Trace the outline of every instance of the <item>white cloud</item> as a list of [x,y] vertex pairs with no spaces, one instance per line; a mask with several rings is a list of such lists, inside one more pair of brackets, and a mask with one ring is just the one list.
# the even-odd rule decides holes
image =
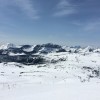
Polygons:
[[60,0],[60,1],[57,6],[58,9],[62,9],[67,7],[72,5],[67,1],[65,0]]
[[100,20],[98,18],[96,21],[92,21],[88,23],[84,26],[84,31],[91,32],[96,32],[100,31]]
[[60,16],[58,17],[63,16],[73,14],[76,12],[74,9],[64,9],[60,11],[59,11],[54,14],[54,16]]
[[37,11],[33,6],[32,2],[29,0],[14,0],[18,7],[25,13],[30,17],[34,19],[36,19],[40,17],[37,15]]
[[64,16],[73,14],[77,12],[75,8],[75,5],[74,5],[68,2],[70,1],[67,0],[59,0],[61,1],[57,4],[56,8],[57,10],[54,14],[54,16],[60,16],[58,17],[63,16]]
[[77,26],[82,26],[83,25],[80,21],[76,20],[77,21],[72,21],[71,24]]
[[[20,9],[20,11],[29,17],[33,19],[38,19],[39,18],[38,13],[39,12],[35,9],[33,4],[31,0],[0,0],[0,7],[3,7],[5,9],[9,9],[11,7],[18,7],[16,8]],[[2,10],[3,10],[3,9],[2,8]],[[11,8],[11,10],[12,10],[12,9]]]
[[76,21],[72,22],[72,24],[79,27],[79,30],[81,30],[81,32],[92,33],[99,33],[100,31],[100,19],[96,18],[98,19],[93,20],[95,19],[90,19],[90,20],[82,22],[78,21]]

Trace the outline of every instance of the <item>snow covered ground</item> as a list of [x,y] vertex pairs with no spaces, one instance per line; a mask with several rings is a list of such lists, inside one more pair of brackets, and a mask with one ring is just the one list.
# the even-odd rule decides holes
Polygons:
[[25,65],[17,63],[12,62],[10,63],[0,63],[0,100],[100,100],[100,81],[99,77],[100,59],[100,54],[98,53],[88,53],[84,55],[83,53],[72,53],[64,52],[62,53],[49,53],[45,55],[40,54],[47,59],[48,63],[35,65]]
[[[23,80],[23,84],[19,83],[20,84],[10,84],[12,83],[4,84],[4,85],[0,90],[0,100],[100,100],[100,93],[99,95],[100,89],[100,83],[94,83],[96,82],[88,83],[83,83],[83,84],[78,82],[74,80],[74,82],[72,82],[68,80],[68,84],[67,81],[65,85],[65,83],[51,84],[41,84],[25,83]],[[8,86],[8,90],[7,88]]]

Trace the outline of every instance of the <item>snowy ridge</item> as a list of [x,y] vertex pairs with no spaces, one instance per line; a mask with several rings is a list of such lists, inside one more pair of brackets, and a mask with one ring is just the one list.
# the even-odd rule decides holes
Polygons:
[[[15,49],[22,50],[22,52],[26,52],[39,53],[44,53],[59,52],[72,52],[72,53],[76,52],[80,53],[83,52],[81,53],[89,52],[87,53],[92,52],[100,52],[100,48],[94,48],[90,46],[84,47],[85,48],[78,46],[71,47],[67,46],[62,46],[50,43],[41,45],[16,45],[9,43],[5,44],[0,45],[0,50],[8,50],[9,52],[9,49]],[[13,50],[12,51],[13,53]]]
[[[1,58],[0,56],[0,62],[13,62],[25,64],[31,65],[38,64],[45,64],[43,63],[50,61],[45,58],[45,55],[53,53],[59,54],[61,53],[65,53],[65,55],[69,54],[70,53],[71,55],[74,54],[86,55],[94,53],[100,54],[99,49],[95,49],[89,46],[85,48],[81,48],[80,46],[70,47],[66,46],[62,46],[54,44],[48,43],[49,44],[37,45],[27,45],[15,46],[14,44],[10,44],[2,45],[1,47],[0,54]],[[51,61],[52,63],[53,61],[53,60]]]

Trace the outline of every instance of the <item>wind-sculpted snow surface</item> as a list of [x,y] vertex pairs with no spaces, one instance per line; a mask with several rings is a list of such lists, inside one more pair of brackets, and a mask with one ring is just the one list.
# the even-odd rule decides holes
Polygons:
[[0,96],[0,100],[100,100],[100,94],[99,96],[100,88],[100,52],[99,48],[95,49],[91,47],[82,48],[78,46],[74,47],[61,46],[52,44],[45,44],[41,45],[33,45],[35,46],[29,45],[15,46],[15,45],[5,49],[3,48],[0,49]]

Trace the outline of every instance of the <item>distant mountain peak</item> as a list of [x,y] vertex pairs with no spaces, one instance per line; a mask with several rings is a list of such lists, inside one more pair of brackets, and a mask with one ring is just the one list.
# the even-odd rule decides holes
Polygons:
[[0,51],[2,49],[3,50],[11,48],[15,48],[16,46],[14,44],[10,43],[4,43],[6,44],[1,44],[0,47]]

